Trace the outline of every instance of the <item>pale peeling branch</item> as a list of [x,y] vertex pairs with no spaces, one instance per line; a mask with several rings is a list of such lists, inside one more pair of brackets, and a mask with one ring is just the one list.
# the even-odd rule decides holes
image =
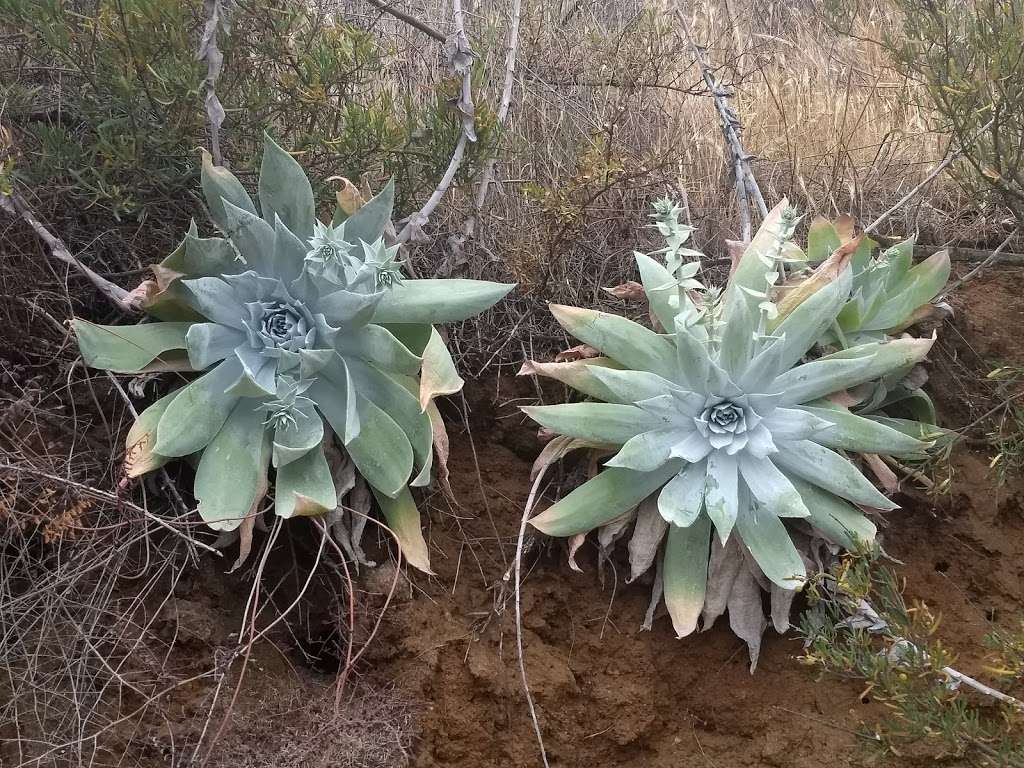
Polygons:
[[[510,109],[515,78],[521,16],[521,0],[512,0],[511,14],[505,63],[505,73],[502,93],[496,118],[496,125],[499,130],[505,125]],[[473,213],[464,225],[463,233],[466,238],[472,238],[475,234],[477,221],[484,207],[497,162],[496,158],[491,158],[484,169],[474,202]]]
[[769,211],[750,165],[751,156],[745,150],[741,140],[742,125],[736,113],[729,104],[730,92],[717,81],[705,48],[697,43],[690,34],[689,25],[682,12],[677,9],[675,13],[688,43],[701,70],[704,81],[715,102],[719,117],[721,129],[729,150],[733,168],[735,189],[741,224],[741,239],[749,243],[752,234],[751,211],[751,199],[756,205],[763,219]]
[[397,236],[398,242],[403,243],[421,239],[423,227],[427,225],[431,216],[447,193],[464,159],[467,143],[477,141],[475,129],[475,108],[472,93],[472,63],[476,54],[472,51],[465,29],[465,14],[461,0],[453,0],[453,16],[454,32],[445,40],[447,59],[454,72],[462,76],[461,92],[454,106],[460,114],[462,129],[451,159],[445,172],[434,191],[420,210],[411,215]]
[[218,30],[228,31],[227,20],[222,0],[205,0],[204,11],[206,19],[196,56],[197,60],[207,62],[207,74],[202,83],[205,93],[205,109],[210,132],[211,152],[215,165],[222,165],[222,155],[220,145],[220,129],[225,117],[225,111],[215,91],[215,86],[221,72],[223,61],[223,55],[218,46],[217,39]]

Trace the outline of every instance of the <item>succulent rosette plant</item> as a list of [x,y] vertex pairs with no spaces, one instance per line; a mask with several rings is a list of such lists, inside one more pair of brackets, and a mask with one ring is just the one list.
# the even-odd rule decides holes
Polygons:
[[74,325],[83,359],[92,367],[125,374],[167,370],[199,374],[143,411],[128,435],[125,469],[128,477],[140,476],[175,458],[193,457],[196,464],[195,493],[201,518],[215,530],[230,531],[255,517],[274,474],[274,511],[282,518],[333,513],[360,476],[367,483],[412,565],[430,571],[411,487],[430,483],[435,439],[444,431],[433,397],[458,391],[463,383],[434,324],[466,319],[492,306],[513,286],[474,280],[404,279],[397,257],[398,246],[386,246],[382,238],[392,222],[392,184],[347,216],[340,208],[330,225],[317,220],[312,187],[296,160],[267,137],[258,182],[259,209],[236,177],[204,155],[201,179],[208,209],[221,237],[199,238],[194,222],[181,245],[154,269],[157,278],[144,306],[159,321],[130,326],[101,326],[76,318]]
[[702,617],[706,629],[729,607],[731,627],[748,642],[755,663],[765,623],[759,589],[770,591],[775,627],[784,632],[793,595],[804,584],[817,542],[846,547],[875,536],[875,527],[862,510],[891,510],[897,506],[866,479],[850,457],[858,454],[921,455],[928,443],[878,420],[854,414],[833,396],[916,364],[926,356],[933,340],[905,338],[863,342],[810,360],[808,355],[850,301],[853,266],[833,260],[811,276],[819,278],[794,301],[784,301],[799,288],[782,280],[797,217],[785,202],[772,211],[737,263],[724,293],[684,287],[693,271],[637,253],[636,262],[658,332],[618,315],[568,306],[551,306],[556,321],[599,356],[559,363],[528,363],[523,371],[556,378],[588,397],[587,401],[523,408],[531,418],[556,436],[542,454],[542,465],[582,446],[606,453],[603,469],[530,521],[534,527],[548,535],[578,538],[597,528],[603,548],[633,527],[630,542],[631,579],[635,579],[659,557],[652,608],[662,595],[679,637],[693,633]]

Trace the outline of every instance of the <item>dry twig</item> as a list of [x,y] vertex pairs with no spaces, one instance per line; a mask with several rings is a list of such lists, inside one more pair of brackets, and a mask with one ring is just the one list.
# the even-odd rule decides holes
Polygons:
[[36,216],[29,205],[17,194],[6,195],[0,193],[0,207],[12,216],[19,217],[27,223],[47,246],[52,256],[84,276],[112,303],[125,313],[136,314],[140,312],[141,295],[127,291],[101,276],[84,264],[70,252],[62,240],[48,229]]

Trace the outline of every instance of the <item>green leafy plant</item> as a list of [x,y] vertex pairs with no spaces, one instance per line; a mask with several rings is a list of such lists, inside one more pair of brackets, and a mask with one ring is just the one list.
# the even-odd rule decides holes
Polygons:
[[429,566],[409,486],[425,486],[430,479],[434,430],[444,429],[432,398],[457,391],[463,385],[435,323],[465,319],[493,305],[511,289],[510,285],[468,280],[415,280],[402,278],[396,246],[385,246],[382,235],[390,225],[394,190],[391,184],[348,217],[340,208],[332,225],[317,221],[312,188],[298,162],[267,137],[259,179],[259,211],[238,179],[204,155],[202,185],[209,211],[223,237],[199,238],[194,224],[179,247],[155,268],[157,279],[145,303],[150,314],[165,321],[131,326],[99,326],[78,318],[74,324],[83,358],[92,367],[123,373],[168,370],[204,373],[141,412],[128,437],[126,471],[132,478],[161,466],[172,458],[198,456],[195,491],[202,519],[216,530],[231,530],[255,515],[267,489],[269,466],[275,469],[275,513],[282,518],[335,511],[341,492],[327,454],[340,447],[371,489],[411,563],[426,571]]
[[[800,630],[806,645],[800,661],[833,677],[864,681],[863,695],[886,706],[876,722],[862,723],[858,735],[885,754],[934,763],[962,755],[976,756],[982,765],[1020,766],[1024,757],[1024,718],[1015,706],[982,696],[960,682],[951,668],[959,662],[938,638],[939,617],[923,603],[907,604],[899,576],[882,561],[877,545],[845,555],[829,572],[816,575],[808,585],[808,610],[803,614]],[[1002,689],[1020,679],[1022,638],[1020,632],[994,631],[984,641],[990,652],[985,677]]]
[[852,265],[832,258],[804,281],[803,289],[780,285],[798,216],[784,201],[770,213],[739,261],[724,292],[692,289],[692,265],[672,258],[667,267],[644,253],[635,256],[651,313],[667,333],[659,333],[620,316],[575,307],[552,306],[553,315],[566,330],[600,355],[562,363],[528,363],[526,371],[559,379],[593,401],[523,408],[530,417],[560,437],[543,458],[546,462],[583,446],[613,454],[602,471],[530,521],[539,531],[556,536],[581,536],[594,529],[636,521],[630,547],[631,579],[646,570],[662,548],[654,601],[660,588],[678,636],[693,633],[701,617],[706,628],[729,607],[731,627],[747,641],[754,664],[765,625],[758,584],[771,593],[773,622],[779,631],[787,629],[789,607],[821,540],[846,547],[874,539],[875,527],[861,509],[890,510],[897,507],[863,476],[846,454],[921,455],[930,443],[874,418],[853,414],[836,395],[921,362],[933,340],[904,338],[869,341],[802,363],[848,304],[853,283]]
[[[808,276],[806,269],[792,277],[795,287],[780,300],[780,311],[784,313],[839,270],[849,265],[852,277],[851,296],[819,341],[823,348],[841,349],[896,337],[912,326],[940,321],[950,312],[948,305],[937,300],[947,283],[951,268],[948,251],[939,251],[916,265],[912,262],[915,238],[911,237],[887,249],[879,250],[878,243],[865,235],[855,236],[853,219],[843,216],[831,222],[819,217],[809,226],[806,253],[795,249],[790,263],[806,262],[821,265],[816,274]],[[855,394],[860,400],[852,407],[857,413],[883,416],[898,413],[929,424],[936,422],[934,404],[920,386],[927,380],[920,368],[906,367],[859,387]]]

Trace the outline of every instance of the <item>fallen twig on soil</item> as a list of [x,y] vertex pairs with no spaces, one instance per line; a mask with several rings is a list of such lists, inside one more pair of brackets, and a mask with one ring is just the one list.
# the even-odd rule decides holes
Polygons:
[[29,205],[17,194],[0,194],[0,207],[12,216],[19,217],[27,223],[47,246],[52,256],[83,275],[112,303],[125,313],[138,314],[141,310],[141,295],[126,290],[104,278],[85,265],[69,251],[63,241],[49,230],[36,216]]

